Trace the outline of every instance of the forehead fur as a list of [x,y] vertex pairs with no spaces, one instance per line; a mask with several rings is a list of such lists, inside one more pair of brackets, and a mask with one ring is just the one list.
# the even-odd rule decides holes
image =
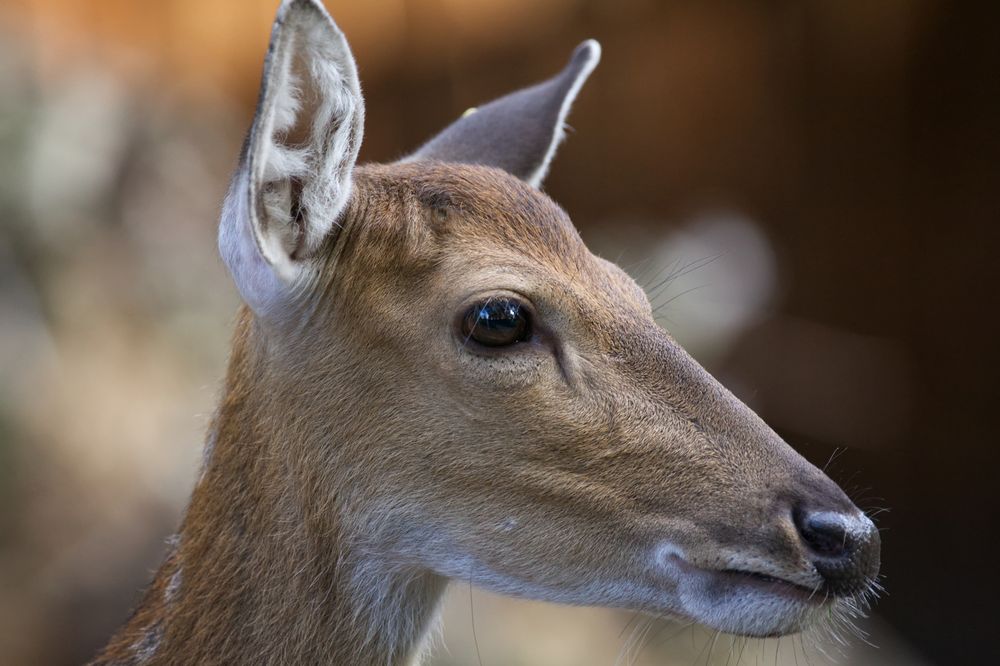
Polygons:
[[395,245],[395,259],[401,250],[412,256],[449,246],[475,244],[483,248],[511,251],[551,267],[575,273],[592,259],[567,214],[547,196],[531,186],[499,169],[481,166],[424,162],[403,164],[363,166],[356,171],[354,204],[349,216],[359,228],[352,232],[368,235],[367,241],[378,240],[382,250],[388,250],[387,244]]

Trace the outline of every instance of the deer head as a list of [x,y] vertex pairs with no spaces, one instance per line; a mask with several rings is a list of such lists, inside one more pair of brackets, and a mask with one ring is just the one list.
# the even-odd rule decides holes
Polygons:
[[[803,630],[838,609],[849,608],[871,589],[879,567],[879,536],[873,524],[831,480],[796,452],[702,368],[655,322],[645,292],[621,269],[587,251],[568,215],[539,188],[561,139],[569,107],[601,55],[596,41],[583,42],[557,76],[469,112],[413,154],[394,164],[356,166],[365,108],[349,44],[318,1],[285,0],[275,23],[257,113],[224,207],[219,236],[221,253],[246,304],[204,473],[180,536],[174,567],[185,567],[181,590],[207,602],[217,584],[199,558],[223,562],[236,550],[249,563],[250,531],[274,524],[318,545],[309,562],[328,562],[346,625],[370,615],[370,632],[398,632],[405,643],[421,635],[446,579],[461,579],[497,592],[561,603],[609,606],[687,618],[732,633],[764,637]],[[245,572],[233,585],[250,586],[281,568],[279,563]],[[386,604],[413,610],[408,620],[374,618]],[[279,546],[272,534],[267,547],[291,560],[306,546]]]
[[[729,632],[762,636],[798,631],[841,602],[867,591],[879,567],[879,533],[833,481],[807,462],[692,359],[655,321],[645,294],[621,269],[587,251],[566,213],[538,189],[560,141],[569,107],[601,55],[596,41],[583,42],[560,75],[467,113],[411,156],[388,166],[355,166],[365,112],[356,70],[346,39],[317,2],[286,1],[276,23],[256,119],[222,219],[220,238],[223,255],[258,325],[254,330],[289,380],[284,386],[303,426],[315,430],[331,461],[330,486],[357,498],[356,513],[341,515],[351,539],[387,561],[465,580],[502,593],[567,603],[604,605],[681,615]],[[357,425],[351,435],[338,431],[347,413]]]

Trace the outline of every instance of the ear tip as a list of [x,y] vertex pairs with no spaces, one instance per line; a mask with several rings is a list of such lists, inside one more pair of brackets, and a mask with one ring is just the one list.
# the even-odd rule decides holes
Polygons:
[[315,25],[321,25],[330,29],[337,38],[346,42],[346,38],[342,30],[330,14],[322,0],[282,0],[277,12],[274,24],[274,36],[287,25],[292,26],[307,27]]
[[324,4],[321,0],[282,0],[281,4],[277,12],[277,20],[282,23],[290,13],[303,11],[316,13],[332,21],[332,20]]
[[576,47],[571,58],[571,62],[577,63],[578,62],[590,69],[596,66],[600,61],[602,50],[600,43],[594,39],[587,39]]
[[326,10],[323,4],[320,0],[282,0],[281,4],[279,8],[279,12],[288,10],[293,7],[320,9]]

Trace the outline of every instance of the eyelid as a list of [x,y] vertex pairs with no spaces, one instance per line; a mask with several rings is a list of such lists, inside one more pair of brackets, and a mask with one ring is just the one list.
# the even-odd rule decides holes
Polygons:
[[477,304],[484,303],[491,299],[500,299],[504,298],[508,299],[515,300],[533,317],[537,314],[537,310],[530,296],[514,288],[502,288],[484,289],[468,294],[458,302],[458,309],[462,314],[470,308]]

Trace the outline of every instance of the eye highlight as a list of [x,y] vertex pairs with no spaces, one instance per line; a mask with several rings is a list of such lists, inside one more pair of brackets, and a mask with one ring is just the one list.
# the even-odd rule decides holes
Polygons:
[[529,310],[518,300],[510,297],[492,297],[470,307],[463,316],[461,323],[461,334],[465,342],[473,341],[485,347],[504,347],[528,340],[532,332]]

